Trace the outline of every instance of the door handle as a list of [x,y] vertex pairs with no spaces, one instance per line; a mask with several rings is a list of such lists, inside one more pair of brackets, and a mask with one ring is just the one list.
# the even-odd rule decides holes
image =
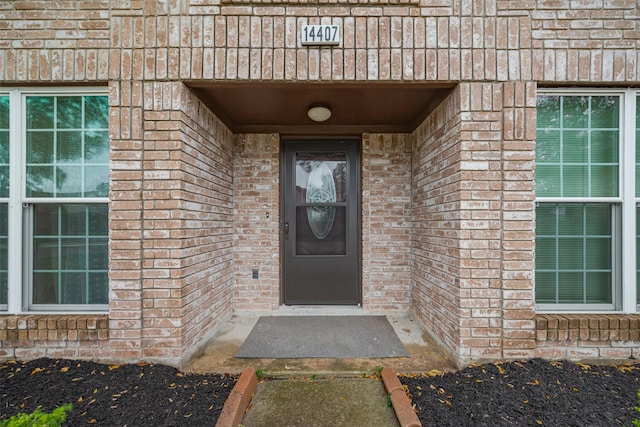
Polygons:
[[289,231],[289,223],[287,222],[285,222],[284,227],[285,238],[288,239]]

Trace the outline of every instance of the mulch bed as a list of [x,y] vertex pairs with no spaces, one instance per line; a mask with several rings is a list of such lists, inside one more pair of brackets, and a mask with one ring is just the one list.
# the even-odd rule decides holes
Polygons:
[[221,374],[184,374],[172,367],[148,364],[105,365],[87,361],[61,360],[42,358],[27,362],[8,361],[0,363],[0,419],[5,419],[21,412],[30,413],[39,406],[47,413],[66,403],[72,403],[73,409],[68,414],[66,425],[73,426],[92,424],[108,426],[192,426],[215,425],[227,397],[235,384],[237,377]]
[[[505,426],[510,425],[537,426],[632,426],[633,419],[640,419],[634,408],[638,403],[636,393],[640,386],[640,365],[605,366],[566,362],[550,362],[538,359],[525,362],[496,363],[474,366],[452,373],[432,372],[420,375],[400,376],[400,380],[407,388],[423,426]],[[85,361],[42,359],[25,362],[0,362],[0,421],[20,412],[30,413],[39,405],[46,413],[66,403],[73,403],[66,425],[75,426],[90,424],[113,426],[186,426],[215,425],[227,397],[238,377],[222,374],[184,374],[172,367],[147,364],[107,365]]]
[[442,374],[437,372],[414,376],[401,376],[400,381],[406,386],[423,426],[535,426],[539,425],[558,426],[632,426],[633,419],[640,419],[640,414],[633,409],[639,403],[636,394],[640,386],[640,365],[605,366],[566,362],[550,362],[539,359],[534,359],[527,362],[496,363],[470,367],[453,373]]

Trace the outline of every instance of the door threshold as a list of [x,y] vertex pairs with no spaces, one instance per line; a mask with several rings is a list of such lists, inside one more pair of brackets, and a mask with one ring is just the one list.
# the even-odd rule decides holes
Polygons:
[[279,315],[302,315],[317,316],[324,315],[322,316],[331,315],[361,315],[365,314],[364,310],[360,305],[356,306],[344,305],[280,305],[278,312]]

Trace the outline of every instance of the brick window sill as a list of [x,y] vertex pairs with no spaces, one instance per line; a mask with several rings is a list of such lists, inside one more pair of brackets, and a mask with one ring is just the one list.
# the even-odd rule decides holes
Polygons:
[[420,0],[221,0],[221,4],[226,5],[267,5],[290,6],[333,6],[337,5],[344,6],[397,6],[420,5]]
[[0,315],[0,341],[68,341],[103,341],[108,339],[108,315],[52,315],[28,314],[26,315]]
[[621,342],[634,341],[640,341],[640,314],[599,314],[595,315],[583,314],[539,314],[535,316],[536,326],[536,338],[538,342],[554,342],[558,343],[584,341],[617,341]]

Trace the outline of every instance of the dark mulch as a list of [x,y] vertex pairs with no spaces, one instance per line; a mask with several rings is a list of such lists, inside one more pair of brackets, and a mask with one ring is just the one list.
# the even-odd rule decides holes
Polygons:
[[640,387],[640,365],[618,366],[587,365],[568,362],[550,362],[539,359],[535,359],[525,362],[497,363],[471,367],[452,373],[400,377],[401,381],[408,389],[423,426],[509,426],[513,425],[532,426],[542,425],[553,426],[633,426],[632,421],[640,416],[634,409],[638,402],[636,393]]
[[94,424],[109,426],[192,426],[215,425],[227,397],[234,385],[237,378],[233,376],[214,374],[184,374],[172,367],[147,364],[106,365],[87,361],[61,360],[42,358],[27,362],[0,362],[0,419],[5,419],[20,412],[30,413],[40,405],[45,412],[50,412],[57,407],[72,402],[73,408],[68,416],[66,425],[75,426]]
[[[640,365],[617,366],[589,365],[566,362],[551,362],[534,359],[527,362],[497,363],[471,367],[453,373],[401,376],[400,381],[407,386],[423,426],[501,426],[505,425],[592,426],[632,426],[632,421],[640,416],[634,409],[637,404],[636,392],[640,387]],[[147,364],[107,365],[86,361],[58,360],[42,358],[28,362],[0,362],[0,420],[21,412],[32,412],[38,405],[48,412],[66,403],[74,404],[66,425],[73,426],[92,424],[111,426],[188,426],[215,425],[225,401],[238,378],[222,374],[184,374],[168,366]]]

